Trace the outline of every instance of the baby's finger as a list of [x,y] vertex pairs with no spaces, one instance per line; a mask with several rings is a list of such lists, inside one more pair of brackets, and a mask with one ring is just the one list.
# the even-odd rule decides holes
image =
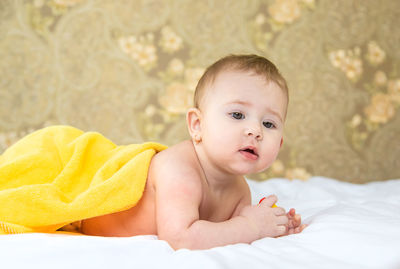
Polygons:
[[283,225],[278,225],[276,228],[278,235],[276,236],[281,236],[286,234],[288,230],[287,226]]
[[286,215],[282,215],[282,216],[277,217],[277,224],[280,225],[288,225],[289,220],[287,216]]
[[297,214],[296,214],[293,219],[295,225],[299,226],[301,223],[301,215]]
[[296,215],[295,210],[294,208],[291,208],[288,213],[289,218],[290,217],[294,217]]
[[289,217],[289,228],[294,228],[300,226],[301,222],[301,218],[300,215],[295,215],[293,218]]
[[307,225],[303,225],[299,226],[294,229],[294,233],[301,233]]
[[295,233],[295,230],[293,228],[289,228],[287,234],[290,235]]
[[263,205],[265,205],[269,207],[272,207],[277,201],[278,200],[276,195],[271,195],[262,200],[260,204]]
[[286,212],[284,208],[280,207],[277,207],[273,208],[273,211],[276,216],[283,216],[287,217],[286,214]]

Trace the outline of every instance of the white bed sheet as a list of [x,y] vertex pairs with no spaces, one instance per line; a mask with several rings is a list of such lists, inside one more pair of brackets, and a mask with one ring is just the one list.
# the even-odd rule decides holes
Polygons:
[[288,209],[294,207],[303,217],[304,222],[310,225],[301,233],[279,238],[265,238],[249,244],[238,244],[199,251],[192,251],[185,249],[175,251],[164,241],[159,240],[154,236],[139,236],[127,238],[111,238],[65,235],[33,234],[11,235],[0,236],[0,268],[97,268],[243,268],[369,268],[400,269],[400,179],[359,185],[341,182],[336,180],[320,177],[314,177],[307,181],[280,179],[273,179],[263,182],[249,181],[254,203],[264,196],[274,193],[279,197],[278,205]]

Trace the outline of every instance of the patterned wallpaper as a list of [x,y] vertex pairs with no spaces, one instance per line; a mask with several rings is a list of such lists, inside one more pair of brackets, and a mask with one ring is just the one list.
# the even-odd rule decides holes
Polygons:
[[205,67],[224,55],[232,53],[257,53],[274,61],[288,80],[290,91],[290,102],[285,131],[285,142],[277,161],[266,172],[251,176],[260,179],[279,177],[306,179],[315,174],[358,183],[400,177],[400,1],[388,0],[176,0],[0,0],[0,152],[24,135],[36,129],[55,124],[69,124],[85,130],[99,131],[116,143],[123,144],[152,140],[171,145],[188,137],[185,122],[185,110],[191,106],[193,90]]

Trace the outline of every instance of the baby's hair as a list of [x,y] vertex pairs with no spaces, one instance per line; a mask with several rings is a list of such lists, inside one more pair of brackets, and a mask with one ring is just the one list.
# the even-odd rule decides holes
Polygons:
[[267,82],[273,82],[277,84],[282,90],[285,94],[288,100],[288,89],[286,81],[280,73],[276,66],[270,61],[264,57],[252,54],[246,54],[242,55],[229,55],[222,58],[207,68],[206,70],[200,79],[196,87],[194,97],[194,106],[199,109],[200,103],[203,98],[205,92],[208,85],[211,85],[215,80],[218,75],[221,71],[229,70],[236,71],[245,71],[252,72],[256,74],[264,77]]

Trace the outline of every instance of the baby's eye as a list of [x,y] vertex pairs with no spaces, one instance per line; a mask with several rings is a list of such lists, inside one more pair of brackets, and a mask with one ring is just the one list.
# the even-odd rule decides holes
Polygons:
[[270,129],[275,128],[275,125],[271,122],[263,122],[263,124],[266,128]]
[[243,114],[239,112],[235,112],[231,113],[231,116],[234,118],[239,120],[240,119],[244,119],[244,114]]

